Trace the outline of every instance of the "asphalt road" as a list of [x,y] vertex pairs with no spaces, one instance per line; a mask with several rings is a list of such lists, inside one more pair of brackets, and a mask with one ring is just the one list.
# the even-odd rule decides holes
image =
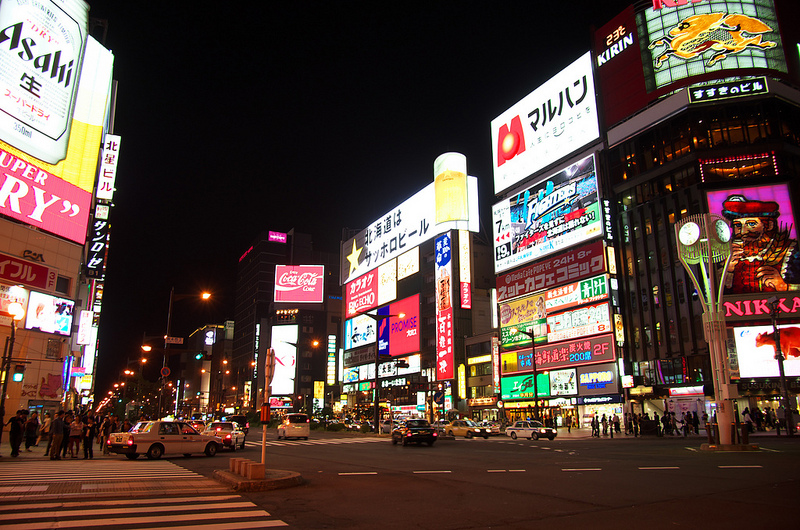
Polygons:
[[[652,528],[761,528],[766,527],[795,528],[798,517],[796,499],[800,498],[800,440],[770,436],[753,439],[763,450],[755,452],[700,452],[701,438],[644,438],[527,440],[506,438],[441,440],[432,447],[392,445],[388,438],[358,437],[312,432],[311,440],[275,443],[273,432],[268,433],[267,468],[297,471],[307,480],[303,486],[282,490],[246,493],[242,495],[295,528],[310,529],[336,528],[359,529],[390,528],[454,529],[551,527],[556,528],[618,528],[637,524]],[[193,457],[172,459],[179,465],[210,477],[214,469],[227,468],[227,456],[241,456],[260,461],[260,433],[250,433],[246,450],[222,454],[214,458]]]

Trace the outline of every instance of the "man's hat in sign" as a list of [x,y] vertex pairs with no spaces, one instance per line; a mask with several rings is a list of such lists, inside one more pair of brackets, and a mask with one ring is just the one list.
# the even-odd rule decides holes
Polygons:
[[778,202],[770,201],[747,200],[743,195],[730,195],[723,203],[722,215],[729,220],[745,217],[768,217],[775,218],[780,215]]

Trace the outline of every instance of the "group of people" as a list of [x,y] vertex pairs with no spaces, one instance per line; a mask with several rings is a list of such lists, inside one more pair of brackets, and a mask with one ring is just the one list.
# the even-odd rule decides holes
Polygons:
[[761,431],[776,430],[780,435],[780,430],[785,427],[786,411],[782,404],[776,409],[766,407],[763,411],[757,406],[750,410],[749,407],[745,407],[741,419],[743,423],[746,423],[750,432]]
[[94,459],[94,442],[100,444],[104,454],[108,454],[106,441],[111,432],[127,431],[132,427],[128,419],[121,422],[113,415],[96,418],[93,411],[67,411],[59,410],[53,418],[48,411],[40,421],[36,411],[31,413],[27,410],[19,410],[7,423],[8,427],[12,458],[20,455],[23,439],[25,443],[25,451],[32,452],[31,447],[37,447],[46,440],[45,456],[49,455],[51,460],[59,460],[63,458],[78,458],[82,449],[84,459]]
[[612,417],[608,417],[604,413],[600,419],[597,413],[595,413],[591,420],[592,437],[601,437],[601,426],[602,428],[602,436],[609,436],[609,429],[611,429],[611,436],[613,437],[613,432],[621,433],[621,421],[619,417],[616,413]]

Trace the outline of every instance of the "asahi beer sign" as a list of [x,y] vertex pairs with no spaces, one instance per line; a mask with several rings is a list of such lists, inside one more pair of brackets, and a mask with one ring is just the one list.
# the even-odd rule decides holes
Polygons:
[[603,234],[603,224],[598,193],[598,182],[594,156],[590,156],[569,166],[539,182],[532,187],[493,206],[493,233],[495,272],[500,272],[563,250]]
[[553,77],[491,122],[495,193],[499,193],[540,170],[599,138],[599,130],[591,56],[587,53]]
[[21,0],[7,0],[0,3],[0,96],[0,138],[28,154],[50,164],[56,164],[66,157],[71,122],[87,31],[88,5],[81,0],[50,1],[46,0],[25,1]]

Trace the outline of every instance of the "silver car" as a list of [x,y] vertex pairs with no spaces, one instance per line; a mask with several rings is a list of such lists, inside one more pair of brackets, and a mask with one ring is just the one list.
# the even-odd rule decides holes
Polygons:
[[515,422],[514,424],[506,428],[506,435],[514,439],[521,437],[537,440],[541,437],[545,437],[552,440],[557,436],[557,431],[549,427],[545,427],[540,421],[526,421],[525,420]]

